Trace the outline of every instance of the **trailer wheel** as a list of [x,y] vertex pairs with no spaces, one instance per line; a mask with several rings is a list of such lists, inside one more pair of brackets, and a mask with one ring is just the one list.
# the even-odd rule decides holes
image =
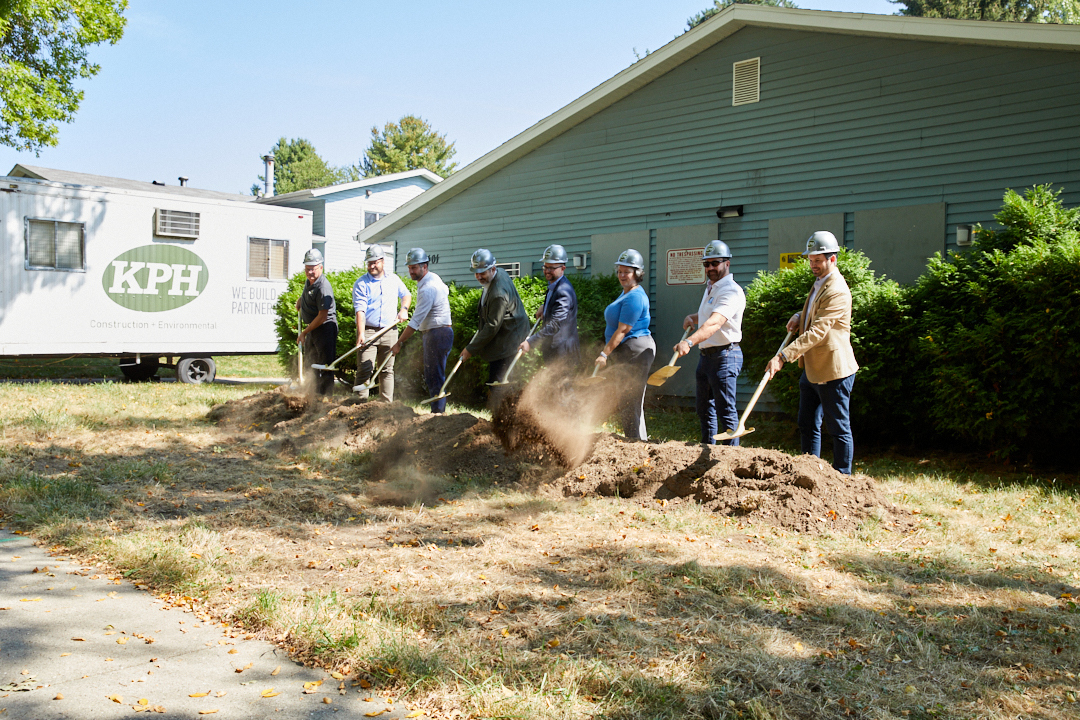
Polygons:
[[216,376],[216,365],[213,359],[208,357],[181,358],[177,364],[177,378],[181,383],[194,384],[212,383]]
[[136,382],[145,382],[156,376],[158,370],[160,366],[160,358],[156,357],[141,357],[137,364],[135,357],[126,356],[120,358],[120,368],[123,375],[129,380]]

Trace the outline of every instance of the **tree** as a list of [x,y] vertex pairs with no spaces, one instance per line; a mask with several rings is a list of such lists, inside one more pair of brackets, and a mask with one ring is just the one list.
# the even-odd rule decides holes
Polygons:
[[448,177],[456,167],[458,163],[447,163],[456,153],[454,143],[447,143],[445,135],[440,135],[422,118],[412,115],[406,115],[397,123],[387,122],[381,134],[375,126],[371,130],[371,145],[365,152],[361,164],[364,178],[422,168],[427,169],[444,178]]
[[[341,168],[330,165],[320,157],[312,143],[306,139],[298,138],[291,140],[282,137],[270,151],[275,160],[274,173],[275,194],[283,194],[300,190],[329,186],[357,179],[351,168]],[[258,195],[261,191],[260,184],[254,184],[251,189],[253,195]],[[263,183],[266,177],[259,175],[258,180]]]
[[968,19],[998,21],[1074,24],[1080,23],[1080,0],[889,0],[895,4],[903,5],[898,14],[902,15],[935,18]]
[[753,4],[796,9],[799,7],[790,0],[714,0],[713,7],[702,11],[696,14],[687,21],[688,26],[687,31],[699,25],[733,4]]
[[58,145],[58,122],[72,122],[85,94],[73,86],[77,80],[91,78],[99,72],[100,66],[88,61],[89,47],[105,42],[115,44],[122,37],[126,22],[123,13],[127,7],[127,0],[0,0],[0,143],[22,151],[40,152],[44,147]]

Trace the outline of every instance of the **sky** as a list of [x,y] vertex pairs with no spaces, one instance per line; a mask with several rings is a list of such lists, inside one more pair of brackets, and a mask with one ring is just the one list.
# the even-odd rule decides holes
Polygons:
[[[60,125],[59,144],[35,154],[0,146],[0,172],[8,172],[16,163],[176,185],[178,176],[188,176],[192,187],[247,194],[263,170],[262,158],[280,138],[307,138],[331,165],[357,165],[370,142],[371,129],[409,114],[419,115],[455,144],[459,169],[554,112],[684,32],[688,18],[711,4],[711,0],[549,0],[542,2],[475,0],[312,0],[308,3],[239,0],[130,0],[124,37],[114,46],[95,47],[89,55],[102,71],[80,85],[86,95],[73,123]],[[894,14],[898,6],[885,0],[795,0],[802,9]]]

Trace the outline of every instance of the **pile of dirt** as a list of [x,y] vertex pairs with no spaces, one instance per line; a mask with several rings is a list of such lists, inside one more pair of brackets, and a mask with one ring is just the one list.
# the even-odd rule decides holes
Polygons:
[[561,476],[554,485],[565,495],[596,495],[663,500],[690,499],[717,513],[811,533],[827,530],[851,531],[872,514],[891,524],[908,514],[890,504],[868,476],[843,476],[819,458],[807,455],[794,457],[776,450],[669,442],[661,444],[632,442],[613,435],[600,436],[588,461]]
[[[907,513],[890,504],[867,476],[843,476],[816,456],[793,457],[780,451],[674,442],[658,443],[631,442],[617,435],[588,433],[589,412],[571,403],[546,403],[555,409],[545,414],[528,392],[513,394],[495,414],[495,425],[470,414],[419,414],[404,405],[376,402],[304,400],[280,390],[233,401],[214,409],[211,415],[220,425],[267,432],[283,455],[307,446],[342,447],[371,455],[369,495],[378,502],[397,504],[435,501],[450,480],[482,479],[506,485],[539,486],[563,496],[600,495],[663,502],[696,502],[719,514],[772,524],[801,532],[850,531],[873,515],[889,526],[906,523]],[[608,412],[612,404],[592,403]]]

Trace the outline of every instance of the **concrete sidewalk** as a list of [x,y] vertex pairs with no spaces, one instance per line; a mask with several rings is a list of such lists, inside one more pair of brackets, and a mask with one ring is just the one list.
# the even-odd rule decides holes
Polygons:
[[[178,609],[125,581],[36,547],[31,538],[0,531],[0,720],[49,720],[63,718],[126,718],[142,712],[146,718],[336,718],[378,717],[386,720],[414,716],[401,702],[390,703],[381,694],[354,686],[354,679],[336,680],[326,672],[297,665],[281,648],[262,640],[246,640],[244,631],[200,618],[191,608]],[[322,683],[306,694],[304,683]]]

